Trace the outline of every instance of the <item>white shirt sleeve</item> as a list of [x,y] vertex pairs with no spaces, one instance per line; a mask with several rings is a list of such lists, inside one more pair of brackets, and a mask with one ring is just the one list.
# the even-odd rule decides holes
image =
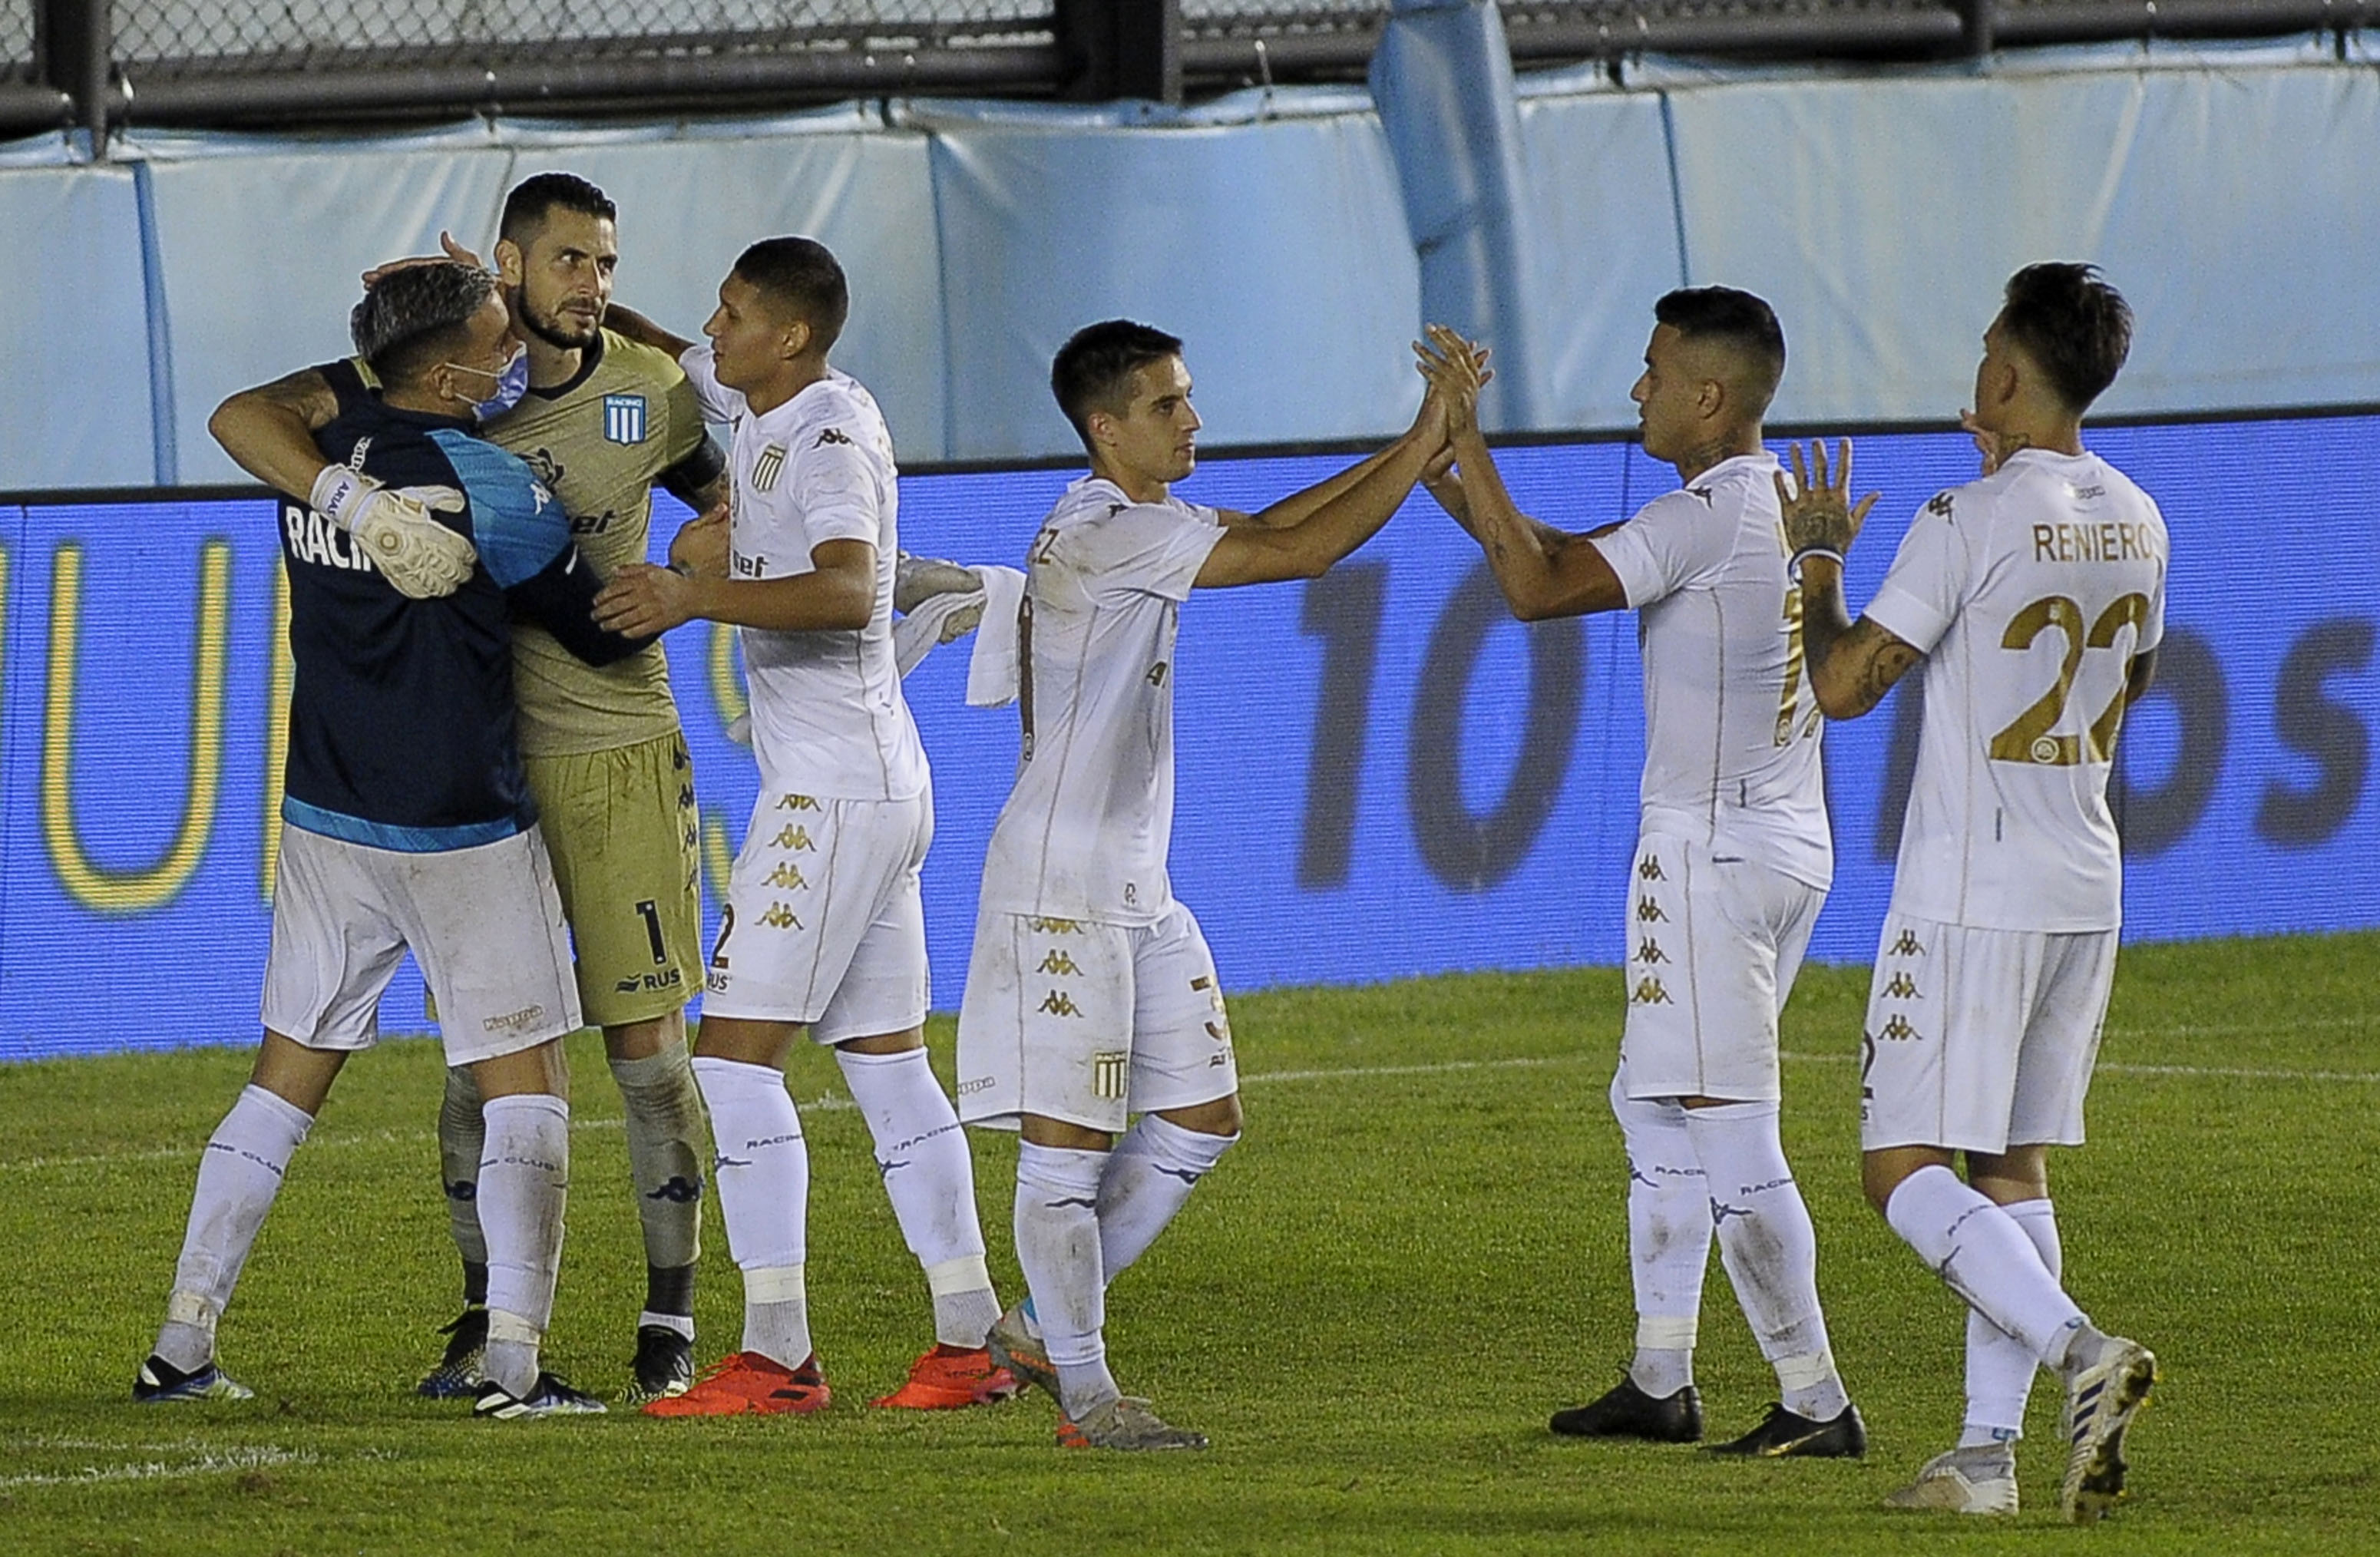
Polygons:
[[1618,530],[1590,541],[1602,554],[1621,584],[1628,606],[1634,610],[1657,602],[1715,572],[1727,562],[1736,541],[1734,525],[1718,522],[1708,500],[1686,489],[1649,503]]
[[[1962,493],[1955,489],[1932,498],[1913,517],[1887,576],[1862,614],[1921,652],[1930,652],[1947,632],[1970,589],[1970,557],[1956,511]],[[1982,524],[1985,515],[1971,514],[1970,523]],[[1965,501],[1981,503],[1979,496]]]
[[876,546],[883,542],[877,468],[852,435],[831,426],[804,433],[805,446],[793,456],[785,483],[799,508],[809,549],[832,540],[858,540]]
[[1145,504],[1123,507],[1109,516],[1067,529],[1058,543],[1099,590],[1149,593],[1180,602],[1187,599],[1201,567],[1225,532],[1214,509]]
[[713,349],[707,342],[691,347],[677,359],[694,389],[705,422],[722,425],[729,424],[747,412],[747,403],[742,392],[724,387],[716,378]]

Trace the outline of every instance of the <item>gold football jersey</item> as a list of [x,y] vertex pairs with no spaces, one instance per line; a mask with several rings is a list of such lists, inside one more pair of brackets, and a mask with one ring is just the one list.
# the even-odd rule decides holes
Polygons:
[[[516,407],[485,426],[485,436],[522,458],[562,501],[581,554],[607,578],[648,556],[653,480],[696,450],[706,435],[697,401],[679,366],[668,355],[606,330],[584,354],[580,372],[563,385],[530,390]],[[513,629],[521,749],[526,756],[551,756],[612,749],[670,734],[679,725],[661,644],[601,669],[577,661],[541,627],[517,623]]]

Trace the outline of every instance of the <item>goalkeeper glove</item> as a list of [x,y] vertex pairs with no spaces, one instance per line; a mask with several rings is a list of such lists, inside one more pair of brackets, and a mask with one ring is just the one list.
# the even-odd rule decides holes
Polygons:
[[402,595],[418,600],[451,595],[468,579],[477,562],[477,553],[468,538],[438,522],[432,512],[461,513],[467,507],[464,493],[446,486],[392,488],[358,471],[336,465],[324,468],[313,484],[310,499],[315,509],[355,536],[376,568]]

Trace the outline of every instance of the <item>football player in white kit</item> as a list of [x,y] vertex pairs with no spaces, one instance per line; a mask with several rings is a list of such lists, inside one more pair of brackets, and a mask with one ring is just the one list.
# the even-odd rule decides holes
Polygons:
[[1621,1382],[1597,1400],[1553,1416],[1556,1433],[1686,1442],[1702,1436],[1702,1406],[1691,1370],[1707,1252],[1714,1235],[1739,1301],[1782,1396],[1757,1427],[1711,1452],[1752,1456],[1856,1457],[1865,1451],[1865,1431],[1833,1362],[1816,1285],[1815,1229],[1780,1147],[1778,1022],[1831,879],[1832,857],[1821,769],[1820,720],[1803,670],[1800,593],[1789,579],[1777,505],[1778,460],[1762,444],[1762,420],[1785,367],[1784,335],[1767,302],[1731,287],[1702,287],[1664,296],[1636,386],[1644,452],[1675,466],[1683,485],[1610,529],[1572,536],[1521,515],[1504,489],[1476,424],[1458,422],[1451,444],[1458,475],[1431,477],[1433,493],[1478,540],[1514,614],[1527,620],[1632,608],[1638,613],[1646,724],[1639,842],[1627,885],[1628,1001],[1619,1064],[1609,1095],[1629,1157],[1628,1222],[1637,1325],[1635,1354]]
[[1062,1445],[1124,1450],[1202,1449],[1206,1438],[1160,1420],[1146,1400],[1123,1396],[1104,1360],[1105,1288],[1148,1247],[1238,1136],[1242,1123],[1230,1028],[1212,956],[1192,913],[1172,896],[1166,865],[1173,800],[1172,660],[1180,604],[1192,590],[1316,577],[1362,544],[1393,515],[1444,440],[1451,404],[1476,394],[1479,369],[1467,350],[1422,360],[1431,386],[1413,428],[1386,450],[1256,515],[1221,512],[1173,497],[1169,487],[1191,474],[1198,427],[1180,339],[1145,325],[1116,320],[1082,329],[1056,354],[1051,389],[1090,454],[1091,472],[1068,488],[1032,541],[1019,621],[1021,749],[1017,778],[990,841],[959,1030],[960,1104],[965,1121],[1021,1128],[1015,1204],[1015,1247],[1032,1295],[992,1329],[993,1357],[1060,1401]]
[[2082,1142],[2082,1109],[2112,980],[2121,906],[2121,850],[2106,796],[2123,711],[2147,689],[2162,626],[2168,535],[2155,503],[2081,443],[2080,419],[2124,362],[2132,324],[2126,302],[2087,265],[2044,262],[2016,273],[1985,339],[1969,425],[1985,455],[1983,478],[1933,497],[1913,518],[1884,582],[1853,626],[1841,593],[1841,557],[1876,497],[1849,507],[1848,446],[1830,480],[1822,449],[1784,517],[1806,593],[1805,643],[1813,687],[1828,717],[1858,717],[1920,663],[1925,716],[1864,1028],[1862,1107],[1864,1189],[1889,1224],[1968,1306],[1965,1426],[1959,1442],[1888,1501],[1894,1507],[2012,1515],[2018,1508],[2014,1450],[2036,1365],[2057,1369],[2066,1385],[2063,1511],[2074,1523],[2095,1522],[2122,1495],[2124,1431],[2155,1381],[2155,1358],[2138,1343],[2097,1331],[2061,1286],[2061,1250],[2047,1188],[2046,1148]]
[[983,1343],[1000,1310],[986,1267],[967,1144],[923,1047],[929,988],[919,872],[934,827],[927,760],[901,690],[891,626],[898,541],[896,469],[890,432],[869,392],[827,361],[848,312],[848,284],[832,254],[809,238],[777,237],[747,249],[725,281],[699,347],[615,309],[611,322],[674,349],[710,420],[732,423],[733,500],[723,569],[626,567],[599,599],[599,621],[642,623],[647,635],[697,617],[738,625],[750,689],[752,739],[762,780],[708,967],[694,1070],[713,1124],[718,1198],[747,1294],[744,1344],[680,1396],[648,1402],[649,1416],[815,1412],[831,1398],[809,1338],[805,1280],[808,1159],[782,1064],[800,1031],[835,1048],[841,1071],[873,1135],[886,1191],[932,1295],[937,1344],[914,1363],[909,1381],[877,1405],[929,1408],[965,1406],[1014,1393],[1016,1381],[991,1363]]

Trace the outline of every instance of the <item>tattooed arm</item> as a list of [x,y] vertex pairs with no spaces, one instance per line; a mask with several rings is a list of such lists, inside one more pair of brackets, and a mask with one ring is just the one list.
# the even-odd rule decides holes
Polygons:
[[1780,474],[1777,483],[1786,538],[1803,589],[1804,661],[1820,710],[1830,719],[1854,719],[1871,711],[1898,680],[1923,659],[1923,652],[1872,620],[1851,621],[1842,588],[1842,560],[1879,495],[1872,493],[1853,506],[1849,500],[1852,456],[1849,441],[1839,442],[1832,480],[1823,444],[1814,443],[1807,466],[1798,445],[1791,449],[1795,480],[1791,491]]

